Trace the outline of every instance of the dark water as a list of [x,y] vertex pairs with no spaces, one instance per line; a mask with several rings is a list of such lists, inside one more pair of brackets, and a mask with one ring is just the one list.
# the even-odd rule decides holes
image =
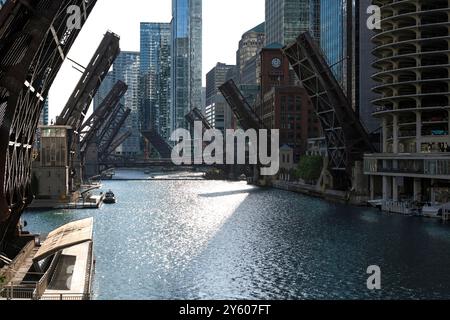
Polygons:
[[[363,299],[387,299],[450,298],[450,226],[433,221],[399,216],[384,215],[375,210],[346,207],[282,191],[253,188],[243,183],[200,181],[182,181],[152,182],[148,181],[118,182],[111,181],[104,184],[104,189],[113,189],[119,200],[119,204],[104,206],[101,210],[57,211],[42,213],[27,213],[24,217],[33,232],[45,233],[71,221],[93,216],[95,220],[95,245],[97,265],[96,270],[95,294],[98,299]],[[377,292],[368,291],[366,269],[371,265],[379,265],[382,271],[382,290]]]

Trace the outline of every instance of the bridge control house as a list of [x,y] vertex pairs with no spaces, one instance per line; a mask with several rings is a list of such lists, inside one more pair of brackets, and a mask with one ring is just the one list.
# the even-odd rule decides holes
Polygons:
[[32,178],[32,187],[38,203],[47,201],[56,202],[70,200],[71,194],[69,187],[71,178],[69,160],[69,153],[68,153],[72,131],[71,127],[67,126],[40,126],[41,136],[39,156],[33,163]]

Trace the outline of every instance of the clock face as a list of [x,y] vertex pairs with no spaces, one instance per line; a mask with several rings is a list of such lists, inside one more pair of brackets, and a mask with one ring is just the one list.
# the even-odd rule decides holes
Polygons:
[[275,68],[280,68],[282,63],[281,59],[277,58],[274,58],[272,61],[272,66]]

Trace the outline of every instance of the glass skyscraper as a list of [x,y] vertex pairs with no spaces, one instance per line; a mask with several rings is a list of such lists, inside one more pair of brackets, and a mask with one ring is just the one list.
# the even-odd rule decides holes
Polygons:
[[172,9],[173,13],[172,26],[172,49],[171,90],[172,94],[171,105],[171,126],[172,130],[179,128],[187,128],[185,117],[194,107],[201,108],[202,94],[202,0],[172,0]]
[[315,38],[319,40],[320,32],[320,19],[319,21],[320,0],[266,0],[266,44],[279,43],[285,45],[289,44],[295,41],[301,32],[310,31]]
[[343,85],[345,81],[347,50],[346,32],[347,10],[347,0],[321,0],[321,9],[320,16],[321,26],[320,30],[321,36],[321,47],[327,59],[328,64],[330,65],[338,81]]
[[122,104],[127,108],[131,109],[131,113],[124,125],[123,130],[131,130],[132,136],[125,141],[117,150],[120,154],[128,156],[136,156],[142,154],[141,142],[142,138],[141,138],[139,106],[139,92],[140,52],[122,51],[114,62],[112,75],[113,83],[116,83],[119,79],[128,85],[128,90],[122,100]]
[[164,139],[169,140],[171,132],[170,117],[170,103],[171,99],[170,94],[171,72],[171,27],[170,23],[141,23],[140,38],[140,114],[142,130],[156,130]]

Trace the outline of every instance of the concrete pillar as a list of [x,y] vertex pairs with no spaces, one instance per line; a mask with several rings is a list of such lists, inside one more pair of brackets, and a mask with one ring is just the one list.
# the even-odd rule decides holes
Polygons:
[[371,200],[375,200],[375,176],[370,176],[370,196]]
[[[436,188],[432,187],[431,187],[431,196],[430,194],[431,203],[435,203],[436,201],[436,194],[435,189]],[[434,180],[432,180],[431,183],[432,186],[434,185]]]
[[398,154],[399,152],[399,118],[397,114],[394,114],[393,117],[393,152],[394,154]]
[[396,177],[393,177],[392,179],[392,183],[393,197],[392,195],[393,201],[399,201],[399,188],[398,181]]
[[415,179],[414,180],[414,201],[418,201],[418,202],[422,201],[422,188],[421,179],[417,178]]
[[382,121],[382,135],[383,140],[382,151],[383,153],[387,153],[388,145],[387,139],[388,137],[388,130],[387,125],[388,127],[388,122],[386,117],[384,117]]
[[387,176],[384,176],[383,179],[383,200],[386,201],[391,200],[392,198],[392,178]]
[[422,145],[422,117],[421,112],[416,112],[416,151],[417,153],[421,153]]

